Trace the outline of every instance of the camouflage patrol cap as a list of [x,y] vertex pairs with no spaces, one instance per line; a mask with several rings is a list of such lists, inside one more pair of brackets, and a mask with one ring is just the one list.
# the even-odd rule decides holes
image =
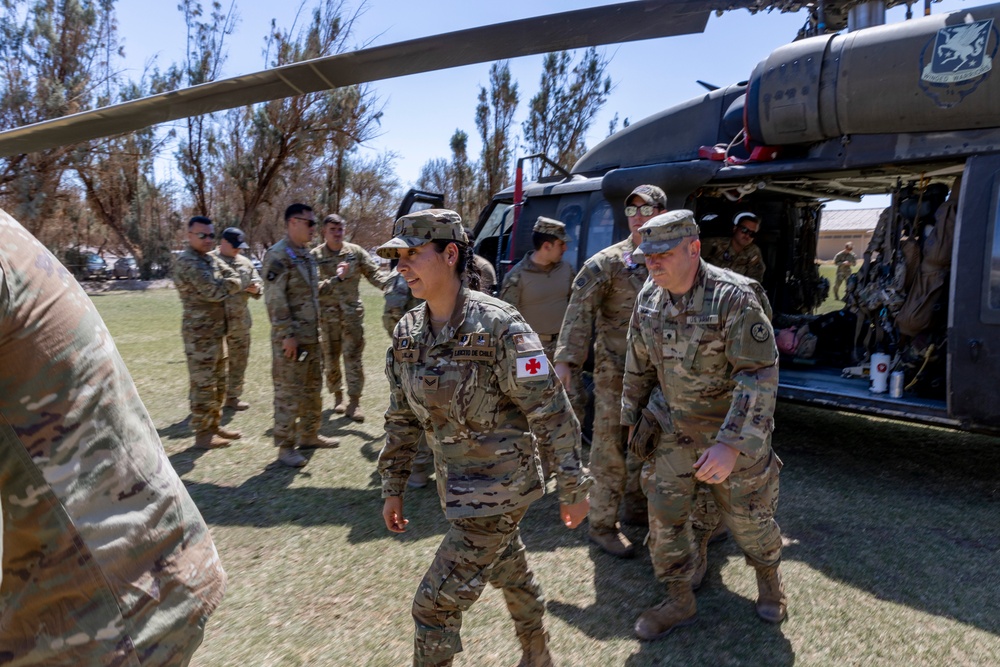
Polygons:
[[680,209],[658,215],[649,220],[639,228],[642,239],[638,249],[645,255],[668,252],[679,245],[685,238],[698,236],[700,230],[695,221],[693,212],[685,209]]
[[667,208],[667,199],[663,190],[657,186],[648,184],[644,184],[635,188],[626,199],[626,204],[635,196],[640,197],[646,204],[655,205],[664,210]]
[[433,240],[446,240],[467,243],[468,239],[459,214],[449,209],[426,209],[403,216],[396,221],[394,227],[394,237],[376,250],[380,257],[391,259],[397,258],[399,250],[423,245]]
[[560,221],[545,217],[539,216],[534,225],[533,232],[549,235],[555,237],[564,242],[568,242],[569,238],[566,232],[566,227],[564,223]]

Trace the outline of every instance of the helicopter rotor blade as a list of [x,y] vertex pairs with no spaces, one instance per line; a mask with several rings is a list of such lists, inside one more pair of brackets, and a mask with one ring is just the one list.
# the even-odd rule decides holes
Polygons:
[[471,64],[570,49],[703,32],[710,12],[718,7],[718,0],[644,0],[560,13],[480,27],[354,51],[211,82],[0,132],[0,158],[124,133],[187,117],[350,85]]

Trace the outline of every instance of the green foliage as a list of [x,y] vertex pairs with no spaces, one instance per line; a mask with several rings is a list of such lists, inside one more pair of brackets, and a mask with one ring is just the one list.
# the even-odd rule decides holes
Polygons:
[[481,168],[481,179],[480,183],[481,199],[485,202],[509,182],[514,139],[510,134],[510,130],[519,100],[518,85],[512,80],[508,61],[500,61],[492,64],[489,73],[490,88],[480,87],[475,119],[477,127],[483,147],[480,160]]

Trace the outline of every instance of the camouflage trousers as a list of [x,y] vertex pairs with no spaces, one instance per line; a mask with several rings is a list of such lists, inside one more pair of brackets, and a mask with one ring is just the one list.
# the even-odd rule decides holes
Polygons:
[[226,398],[238,398],[243,394],[245,372],[248,364],[250,345],[250,330],[244,330],[230,331],[226,336],[226,342],[228,361]]
[[743,552],[747,563],[755,567],[770,567],[780,562],[781,536],[774,515],[778,502],[781,461],[768,446],[758,460],[751,460],[741,454],[731,475],[720,484],[704,485],[693,478],[693,466],[705,449],[678,446],[674,443],[664,443],[662,437],[654,458],[644,466],[642,480],[649,502],[649,547],[655,575],[661,582],[690,581],[694,568],[693,550],[697,539],[695,532],[711,529],[710,524],[698,519],[695,504],[707,503],[707,496],[711,495],[732,535],[733,539]]
[[194,433],[215,432],[220,423],[225,390],[225,375],[226,353],[222,337],[196,336],[182,330],[185,354],[189,373],[189,398],[191,415],[190,424]]
[[838,271],[835,279],[835,283],[833,288],[833,292],[836,299],[839,299],[839,293],[841,286],[846,283],[851,274],[850,272],[845,274]]
[[620,424],[623,373],[595,373],[595,410],[590,460],[590,469],[595,481],[590,491],[590,504],[589,521],[592,528],[598,532],[612,530],[617,526],[619,509],[623,499],[630,514],[645,514],[646,500],[640,481],[642,462],[627,452],[627,429]]
[[453,656],[463,650],[460,635],[462,616],[484,592],[487,583],[501,590],[519,637],[529,637],[543,632],[544,598],[525,557],[525,547],[520,537],[519,524],[526,511],[525,507],[501,515],[454,519],[413,599],[412,614],[415,622],[414,667],[450,665]]
[[[364,385],[364,372],[362,358],[365,345],[363,325],[363,310],[359,307],[356,313],[348,316],[333,315],[321,323],[321,340],[324,372],[327,388],[330,393],[341,393],[342,379],[346,385],[348,397],[360,398]],[[341,357],[343,357],[343,375],[341,371]]]
[[282,341],[272,341],[272,373],[274,385],[274,426],[273,433],[276,446],[295,446],[297,438],[308,438],[317,435],[321,424],[322,402],[321,398],[322,382],[322,371],[319,344],[299,344],[299,351],[307,354],[303,361],[286,358],[283,353]]

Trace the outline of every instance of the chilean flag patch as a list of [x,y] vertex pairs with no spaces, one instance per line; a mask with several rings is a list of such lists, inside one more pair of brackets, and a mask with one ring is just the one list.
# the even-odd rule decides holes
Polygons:
[[535,356],[529,357],[517,358],[517,379],[533,379],[547,377],[549,373],[549,367],[547,359],[543,353]]

